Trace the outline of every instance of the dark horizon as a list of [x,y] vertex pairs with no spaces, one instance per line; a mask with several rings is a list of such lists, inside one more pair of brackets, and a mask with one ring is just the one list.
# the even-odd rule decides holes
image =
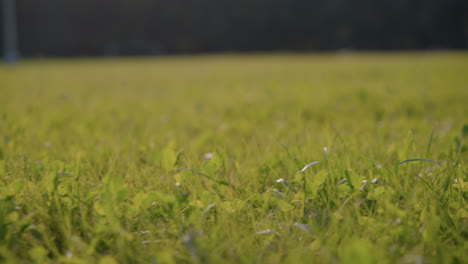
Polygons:
[[[72,0],[64,2],[57,0],[17,0],[18,50],[23,57],[72,56],[102,56],[188,54],[223,52],[261,52],[282,51],[289,52],[312,51],[318,52],[340,50],[416,50],[439,49],[468,49],[468,2],[462,0],[398,1],[382,0],[378,1],[361,0],[350,3],[345,0],[258,0],[254,2],[247,0],[233,2],[226,0],[200,0],[195,3],[181,0],[164,1],[160,0],[103,0],[98,2],[91,0]],[[3,51],[3,17],[1,37]]]

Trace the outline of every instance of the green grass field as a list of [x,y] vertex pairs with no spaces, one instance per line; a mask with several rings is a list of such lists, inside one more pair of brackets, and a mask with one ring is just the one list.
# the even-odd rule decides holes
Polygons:
[[[311,55],[300,54],[191,56],[151,58],[43,60],[24,61],[13,67],[0,66],[0,262],[13,263],[357,263],[467,263],[468,235],[468,53],[333,54]],[[308,163],[319,162],[301,171]],[[404,162],[409,159],[428,159]]]

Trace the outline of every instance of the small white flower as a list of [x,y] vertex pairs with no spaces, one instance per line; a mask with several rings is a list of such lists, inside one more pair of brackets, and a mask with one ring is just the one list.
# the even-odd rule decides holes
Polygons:
[[375,178],[371,181],[371,183],[375,183],[374,184],[378,182],[378,180],[379,179]]
[[368,180],[364,180],[361,182],[365,184],[369,183]]
[[323,150],[325,158],[326,160],[328,157],[328,149],[325,145],[325,147],[323,147]]
[[213,153],[206,153],[203,155],[203,159],[208,160],[212,159],[213,157]]
[[177,183],[176,181],[175,186],[181,186],[181,185],[178,181]]
[[277,183],[280,183],[287,182],[282,178],[276,180]]

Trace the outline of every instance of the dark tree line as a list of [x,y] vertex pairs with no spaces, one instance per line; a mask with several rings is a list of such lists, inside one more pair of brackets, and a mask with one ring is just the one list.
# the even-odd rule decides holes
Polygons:
[[380,50],[401,49],[468,48],[468,1],[463,0],[260,0],[67,0],[17,0],[18,39],[21,53],[26,56],[47,55],[59,56],[66,55],[92,55],[137,53],[186,53],[220,51],[318,50],[327,50],[347,48],[356,49],[376,49]]

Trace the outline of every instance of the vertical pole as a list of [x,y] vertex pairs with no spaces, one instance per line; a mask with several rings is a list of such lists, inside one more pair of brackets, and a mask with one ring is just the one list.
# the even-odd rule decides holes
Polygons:
[[7,64],[14,64],[18,59],[17,43],[16,20],[16,15],[15,0],[3,0],[3,16],[4,22],[3,20],[4,30],[4,59]]

